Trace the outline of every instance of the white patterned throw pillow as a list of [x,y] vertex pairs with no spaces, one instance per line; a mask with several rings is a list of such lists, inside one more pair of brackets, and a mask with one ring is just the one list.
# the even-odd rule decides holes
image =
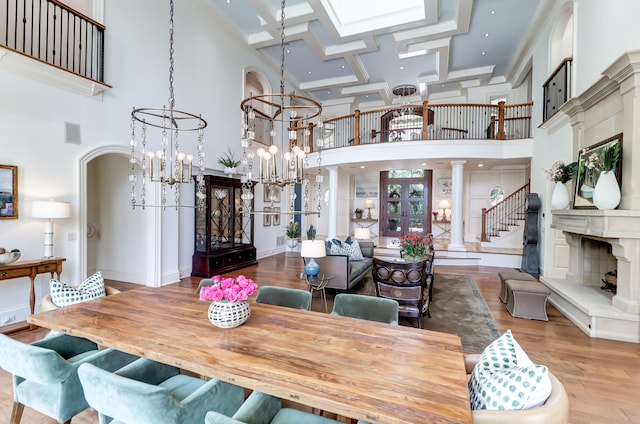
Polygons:
[[358,242],[356,239],[349,244],[343,241],[341,244],[332,243],[330,249],[330,254],[337,255],[345,255],[349,256],[352,261],[362,261],[364,258]]
[[52,302],[58,307],[62,307],[85,301],[103,297],[106,296],[103,277],[100,271],[96,273],[87,279],[75,288],[51,278],[49,285]]
[[508,330],[485,349],[473,370],[469,382],[471,405],[472,410],[484,409],[495,410],[519,410],[531,408],[543,404],[551,393],[551,383],[546,366],[535,365],[529,358],[513,337],[512,332]]

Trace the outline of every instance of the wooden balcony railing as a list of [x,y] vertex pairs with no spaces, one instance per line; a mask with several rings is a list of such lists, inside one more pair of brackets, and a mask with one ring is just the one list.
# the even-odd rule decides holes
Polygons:
[[413,105],[362,112],[358,109],[352,114],[324,121],[323,137],[324,141],[323,149],[328,149],[368,144],[397,141],[421,140],[478,139],[505,140],[531,137],[531,112],[533,103],[507,105],[503,102],[497,105],[467,104],[452,104],[430,105],[426,101],[421,105]]
[[518,220],[524,219],[526,213],[525,206],[526,200],[530,190],[530,183],[527,183],[489,209],[485,208],[482,209],[482,227],[480,237],[480,241],[486,242],[490,241],[490,237],[495,237],[499,235],[501,231],[508,231],[510,226],[516,224]]
[[543,120],[545,121],[549,118],[565,103],[570,99],[571,95],[572,58],[565,58],[543,85]]
[[0,2],[0,39],[0,45],[40,61],[104,84],[104,36],[105,26],[87,17],[56,0],[5,0]]

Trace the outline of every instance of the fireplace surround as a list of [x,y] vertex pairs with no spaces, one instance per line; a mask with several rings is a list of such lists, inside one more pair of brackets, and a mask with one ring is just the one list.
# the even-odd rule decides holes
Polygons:
[[[557,279],[541,277],[541,281],[553,291],[548,301],[591,337],[595,337],[640,343],[640,211],[634,210],[553,210],[551,228],[563,231],[569,248],[569,268],[564,279]],[[596,275],[604,276],[604,272],[609,271],[617,268],[617,290],[615,294],[600,289],[600,285],[594,280]],[[611,245],[611,252],[614,258],[599,257],[585,240],[592,240],[605,242]]]

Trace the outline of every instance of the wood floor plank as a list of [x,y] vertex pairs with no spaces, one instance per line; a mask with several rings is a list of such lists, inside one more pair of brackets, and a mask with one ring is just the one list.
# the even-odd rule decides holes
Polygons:
[[[569,397],[570,423],[580,424],[589,423],[640,423],[640,402],[637,395],[640,391],[640,345],[629,343],[590,338],[574,325],[551,305],[547,305],[549,322],[533,321],[511,317],[504,305],[499,299],[500,283],[497,273],[505,268],[474,266],[436,266],[436,273],[466,274],[474,278],[501,332],[511,329],[518,341],[535,362],[547,365],[564,385]],[[258,260],[260,264],[228,274],[232,275],[245,274],[260,284],[266,284],[300,288],[306,287],[304,282],[295,277],[303,268],[302,259],[298,255],[289,253],[276,255]],[[10,378],[6,372],[0,371],[0,422],[5,422],[10,415],[12,398]],[[22,424],[51,424],[55,423],[25,407]],[[93,411],[86,411],[73,419],[73,424],[85,424],[98,422]],[[42,337],[47,331],[38,329],[17,334],[15,338],[31,341]],[[184,278],[179,285],[196,288],[200,278]],[[325,311],[317,292],[313,300],[313,310]],[[128,283],[108,282],[120,289],[125,290],[136,286]],[[330,293],[328,301],[332,302],[333,297]]]

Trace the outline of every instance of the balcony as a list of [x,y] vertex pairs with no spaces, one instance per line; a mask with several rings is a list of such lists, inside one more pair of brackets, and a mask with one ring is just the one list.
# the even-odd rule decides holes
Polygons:
[[4,67],[21,74],[87,95],[93,96],[110,87],[104,83],[104,36],[105,26],[55,0],[8,0],[0,3],[0,20],[5,24],[0,32],[0,58]]

